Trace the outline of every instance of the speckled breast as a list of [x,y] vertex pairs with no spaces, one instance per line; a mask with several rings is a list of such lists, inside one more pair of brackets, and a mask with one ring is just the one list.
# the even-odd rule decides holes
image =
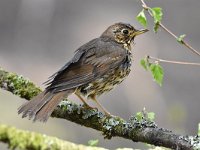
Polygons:
[[84,96],[89,98],[94,96],[98,96],[113,89],[116,85],[121,83],[125,78],[125,77],[129,75],[130,71],[131,64],[131,60],[132,56],[130,52],[127,56],[125,61],[118,67],[112,70],[112,69],[107,73],[99,78],[98,78],[94,81],[83,86],[79,87],[78,92],[79,90],[80,94]]

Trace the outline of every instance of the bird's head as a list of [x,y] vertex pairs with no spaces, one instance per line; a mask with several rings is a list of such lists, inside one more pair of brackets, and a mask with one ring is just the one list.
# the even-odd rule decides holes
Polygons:
[[123,44],[127,45],[127,46],[131,44],[131,42],[133,42],[135,37],[138,35],[142,34],[148,31],[148,29],[144,29],[138,30],[134,28],[134,27],[129,24],[121,23],[116,23],[116,24],[109,26],[106,30],[101,36],[102,37],[108,37],[117,42],[121,44]]

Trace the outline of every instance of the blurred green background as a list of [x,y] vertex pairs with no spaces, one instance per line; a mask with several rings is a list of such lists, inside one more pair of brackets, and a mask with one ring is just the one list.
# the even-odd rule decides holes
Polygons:
[[[97,37],[110,25],[117,22],[127,22],[139,29],[143,27],[134,19],[141,9],[141,4],[139,0],[35,0],[0,0],[0,66],[9,71],[18,73],[28,78],[40,86],[44,88],[42,84],[49,76],[55,72],[69,60],[73,55],[73,53],[78,47],[92,39]],[[189,52],[189,50],[179,44],[171,37],[162,30],[158,34],[154,34],[152,30],[152,23],[148,23],[151,31],[137,38],[133,49],[134,61],[131,74],[122,84],[107,94],[100,97],[100,102],[114,115],[118,115],[127,120],[133,114],[142,110],[144,106],[147,111],[152,111],[156,113],[156,122],[161,127],[167,128],[181,134],[197,134],[197,125],[200,121],[199,109],[200,105],[200,67],[167,64],[163,64],[165,74],[163,86],[161,88],[153,81],[149,72],[145,72],[138,62],[147,54],[154,56],[167,59],[183,61],[200,62],[200,58]],[[99,145],[111,149],[122,147],[140,148],[144,144],[136,144],[131,141],[120,138],[114,138],[110,140],[104,140],[100,132],[60,119],[50,118],[47,123],[34,123],[17,115],[17,109],[25,100],[19,98],[7,92],[0,90],[0,123],[16,126],[18,128],[42,133],[53,136],[76,143],[86,144],[89,139],[100,139]],[[191,43],[195,48],[199,49],[200,35],[200,0],[147,0],[148,4],[153,7],[158,6],[164,8],[164,14],[163,23],[178,35],[183,34],[188,35],[185,39]],[[7,145],[0,143],[0,150],[7,150]],[[74,96],[70,96],[70,98],[79,102]]]

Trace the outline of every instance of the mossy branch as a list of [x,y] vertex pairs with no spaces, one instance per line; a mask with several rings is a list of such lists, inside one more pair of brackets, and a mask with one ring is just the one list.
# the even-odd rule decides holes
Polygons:
[[29,100],[33,97],[39,94],[42,90],[27,79],[26,80],[23,76],[15,74],[16,73],[11,73],[6,71],[1,68],[0,69],[0,88],[1,88],[14,94],[17,95],[22,98]]
[[20,130],[10,126],[0,124],[0,141],[4,142],[9,144],[9,148],[12,149],[16,149],[25,150],[29,149],[34,150],[87,150],[107,150],[107,149],[95,147],[86,146],[82,145],[75,144],[70,142],[61,140],[55,137],[52,137],[44,135],[37,133],[26,131]]
[[[158,127],[155,122],[149,121],[146,117],[139,120],[135,117],[131,117],[128,122],[118,117],[113,117],[115,116],[109,118],[105,116],[100,112],[94,109],[86,109],[83,107],[66,100],[65,100],[53,111],[52,117],[60,118],[68,120],[87,127],[95,129],[99,131],[103,132],[104,137],[110,139],[115,136],[122,137],[126,139],[129,139],[135,142],[142,142],[150,144],[157,146],[161,146],[174,149],[190,150],[193,149],[200,148],[200,138],[197,136],[183,136],[175,134],[168,130]],[[10,73],[0,69],[0,87],[17,95],[22,98],[29,100],[40,92],[41,90],[37,87],[31,82],[16,74]]]

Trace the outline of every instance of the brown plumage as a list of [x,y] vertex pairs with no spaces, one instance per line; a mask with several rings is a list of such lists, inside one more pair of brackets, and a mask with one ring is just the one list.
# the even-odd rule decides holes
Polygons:
[[47,86],[44,92],[43,92],[31,100],[20,107],[18,113],[22,113],[22,117],[26,117],[33,118],[33,120],[46,121],[52,112],[62,99],[73,93],[74,93],[82,100],[85,105],[89,106],[83,97],[94,100],[100,108],[104,111],[106,115],[110,114],[100,104],[96,99],[96,97],[114,88],[114,86],[122,82],[127,75],[129,74],[130,70],[132,56],[131,51],[131,44],[136,36],[140,34],[144,33],[149,30],[137,30],[129,24],[120,23],[116,23],[108,28],[100,37],[92,40],[79,48],[75,53],[74,57],[57,72],[49,78],[49,79],[46,83]]

